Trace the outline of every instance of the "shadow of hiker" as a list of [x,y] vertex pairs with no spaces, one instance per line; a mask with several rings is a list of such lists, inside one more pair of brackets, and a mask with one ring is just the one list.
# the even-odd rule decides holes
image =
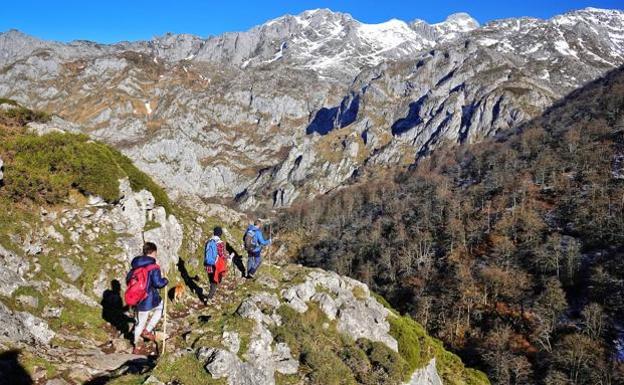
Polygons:
[[238,253],[229,243],[226,243],[226,249],[228,254],[230,254],[234,253],[232,260],[233,265],[235,266],[240,273],[242,277],[246,277],[246,268],[243,261],[243,257],[240,255]]
[[156,366],[156,362],[155,358],[140,358],[125,362],[122,366],[107,374],[96,377],[84,383],[84,385],[104,385],[118,378],[127,374],[138,374],[140,375],[145,374],[152,370]]
[[34,383],[29,374],[19,361],[20,350],[10,350],[0,353],[0,385],[31,385]]
[[121,283],[117,280],[113,280],[111,283],[111,288],[104,291],[101,302],[102,308],[102,318],[113,326],[127,339],[131,339],[130,328],[129,324],[134,322],[134,319],[126,315],[128,308],[124,303],[121,294]]
[[185,261],[180,256],[177,266],[179,272],[186,286],[197,296],[200,301],[205,301],[205,297],[204,293],[203,288],[195,282],[201,279],[197,276],[191,277],[186,267]]

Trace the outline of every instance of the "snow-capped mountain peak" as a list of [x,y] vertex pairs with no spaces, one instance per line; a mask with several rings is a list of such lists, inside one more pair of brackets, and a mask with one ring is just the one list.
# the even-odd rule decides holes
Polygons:
[[463,12],[461,13],[450,14],[444,22],[433,24],[434,27],[452,31],[457,32],[467,32],[479,28],[480,25],[478,21],[468,14]]

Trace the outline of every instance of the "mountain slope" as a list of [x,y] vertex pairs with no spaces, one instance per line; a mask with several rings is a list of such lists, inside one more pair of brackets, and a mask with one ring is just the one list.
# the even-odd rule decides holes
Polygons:
[[[82,134],[63,132],[53,127],[48,116],[30,111],[9,100],[0,100],[0,324],[0,384],[157,384],[161,383],[208,384],[397,384],[408,383],[489,384],[483,373],[464,367],[462,361],[425,333],[420,325],[389,308],[363,284],[337,274],[293,265],[264,265],[253,282],[243,279],[233,265],[209,307],[201,303],[205,277],[201,260],[204,240],[216,225],[223,226],[232,251],[235,255],[246,223],[215,218],[172,202],[154,182],[117,151]],[[158,261],[172,288],[177,283],[187,291],[177,300],[168,302],[168,353],[157,359],[130,355],[129,333],[134,319],[122,299],[129,262],[140,250],[145,240],[158,244]]]
[[[282,233],[298,261],[310,266],[321,266],[364,281],[423,324],[429,332],[451,345],[464,359],[484,369],[496,384],[619,383],[624,377],[621,355],[623,335],[618,321],[624,313],[621,297],[624,290],[621,260],[622,224],[622,130],[624,123],[624,68],[620,68],[564,97],[536,119],[477,144],[438,151],[418,163],[412,171],[384,178],[374,177],[289,211],[282,216]],[[309,233],[317,236],[311,245]]]
[[59,113],[63,118],[79,124],[85,132],[118,148],[133,159],[139,167],[167,187],[172,196],[189,195],[238,204],[242,208],[291,205],[296,199],[307,199],[339,187],[354,175],[387,167],[407,165],[439,146],[478,141],[536,116],[561,96],[624,62],[621,40],[624,29],[624,14],[620,11],[586,9],[544,20],[523,18],[495,21],[480,27],[467,15],[455,15],[439,25],[394,20],[378,25],[365,25],[344,14],[321,10],[279,18],[247,31],[203,39],[188,35],[169,35],[149,41],[103,45],[88,42],[58,43],[44,42],[13,31],[0,35],[0,51],[4,52],[0,74],[0,96],[11,97],[28,106]]

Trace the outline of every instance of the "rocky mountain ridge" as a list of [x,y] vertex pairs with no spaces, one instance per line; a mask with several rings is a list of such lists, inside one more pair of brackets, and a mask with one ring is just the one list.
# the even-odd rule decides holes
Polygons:
[[13,31],[1,34],[0,96],[10,97],[30,106],[59,113],[66,120],[77,123],[81,130],[122,150],[142,169],[161,182],[173,196],[189,196],[236,204],[239,208],[279,207],[338,188],[353,176],[382,168],[409,165],[438,146],[478,141],[534,117],[567,93],[623,63],[624,12],[616,10],[584,9],[545,20],[526,18],[499,20],[480,26],[466,15],[451,16],[445,23],[431,25],[418,21],[410,23],[394,20],[376,26],[359,23],[348,15],[320,10],[279,18],[247,31],[203,39],[188,35],[168,35],[151,41],[102,45],[88,42],[56,43],[41,41]]

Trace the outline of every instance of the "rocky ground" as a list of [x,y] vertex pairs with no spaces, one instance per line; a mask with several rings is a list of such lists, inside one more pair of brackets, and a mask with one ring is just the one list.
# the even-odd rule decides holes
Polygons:
[[[408,380],[410,384],[439,384],[488,383],[483,375],[465,368],[459,359],[447,352],[417,325],[387,308],[361,283],[334,273],[287,264],[265,265],[253,281],[242,278],[241,257],[236,256],[214,300],[207,307],[199,300],[207,285],[201,266],[201,241],[216,221],[177,207],[175,216],[156,204],[154,197],[148,190],[133,191],[128,180],[120,180],[120,201],[111,205],[98,197],[72,193],[65,204],[39,207],[37,212],[24,212],[13,206],[0,218],[4,226],[0,235],[0,321],[3,325],[0,341],[0,383],[15,384],[22,380],[39,385],[93,384],[322,384],[398,384]],[[180,283],[186,291],[178,301],[168,300],[167,352],[162,354],[162,345],[148,345],[149,357],[133,356],[128,334],[132,325],[132,313],[123,305],[124,277],[131,259],[146,239],[159,244],[159,262],[173,285]],[[239,239],[241,222],[229,226],[226,221],[226,240]]]

